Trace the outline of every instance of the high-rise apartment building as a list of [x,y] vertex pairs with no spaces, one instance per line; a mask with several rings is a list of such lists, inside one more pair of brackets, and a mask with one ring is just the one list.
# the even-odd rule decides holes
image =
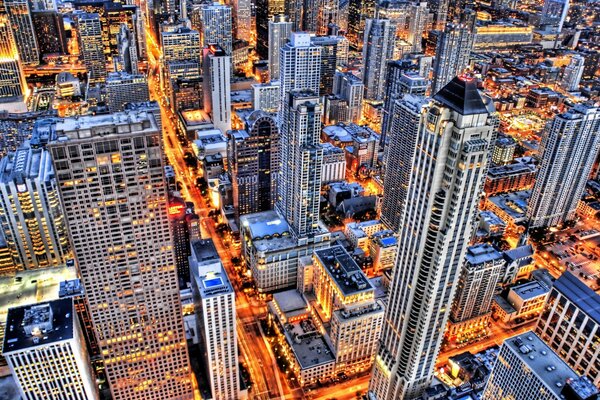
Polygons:
[[336,71],[334,75],[333,89],[333,93],[346,101],[348,109],[348,114],[347,118],[349,122],[359,124],[362,117],[362,105],[364,93],[364,85],[361,79],[350,72],[346,72]]
[[422,44],[423,34],[425,30],[429,16],[429,11],[427,2],[418,2],[418,1],[411,4],[409,10],[409,16],[406,39],[411,45],[411,52],[415,53],[419,53],[423,51]]
[[542,340],[564,361],[579,374],[590,377],[596,386],[600,386],[600,296],[591,289],[577,277],[567,270],[560,278],[555,281],[548,297],[543,311],[538,320],[535,330]]
[[502,253],[488,243],[470,246],[467,250],[465,261],[462,267],[451,311],[446,335],[449,340],[455,342],[460,342],[480,336],[484,334],[489,324],[491,303],[498,284],[503,279],[506,269],[506,263]]
[[201,20],[202,28],[201,32],[202,38],[202,46],[205,47],[216,44],[221,47],[226,54],[231,57],[233,52],[232,23],[232,11],[230,6],[216,3],[204,5],[201,10]]
[[193,399],[191,372],[183,326],[171,231],[169,227],[161,132],[152,113],[145,111],[64,119],[53,124],[55,139],[48,146],[51,152],[63,208],[73,247],[113,399],[141,400]]
[[231,75],[231,55],[227,53],[218,45],[210,44],[204,51],[204,59],[203,63],[204,77],[203,84],[204,106],[204,111],[211,115],[213,124],[215,128],[219,129],[224,133],[231,129],[231,87],[230,83]]
[[407,95],[402,99],[393,100],[392,109],[390,116],[391,125],[387,137],[388,143],[385,147],[384,162],[387,170],[393,171],[393,173],[385,174],[384,179],[385,190],[382,202],[380,219],[388,228],[395,232],[400,228],[407,196],[408,187],[413,168],[414,150],[418,134],[425,122],[429,100],[423,97]]
[[9,247],[15,267],[19,270],[64,265],[69,252],[68,238],[63,214],[60,206],[57,186],[49,153],[41,148],[31,148],[26,144],[15,152],[3,157],[0,163],[0,222],[2,233]]
[[549,400],[576,399],[590,400],[598,397],[598,389],[593,386],[587,378],[579,376],[550,348],[534,333],[529,331],[505,340],[501,348],[482,395],[485,400],[524,399]]
[[470,10],[466,10],[461,23],[457,24],[453,23],[449,23],[441,34],[437,46],[433,69],[433,80],[431,93],[435,94],[456,76],[461,74],[465,70],[469,64],[469,58],[473,47],[474,37],[474,28],[475,18],[474,13]]
[[142,74],[132,74],[125,72],[116,72],[108,74],[106,82],[107,105],[111,113],[123,111],[125,104],[143,102],[149,101],[150,97],[148,84],[146,76]]
[[103,82],[106,77],[106,60],[104,52],[104,48],[102,34],[102,28],[99,14],[95,13],[80,13],[77,18],[79,35],[80,48],[80,52],[88,72],[88,81],[92,83]]
[[43,303],[12,308],[8,312],[6,323],[7,329],[5,334],[3,351],[22,398],[27,399],[96,400],[100,398],[98,392],[82,330],[77,319],[72,297]]
[[274,207],[277,195],[276,185],[279,168],[279,132],[275,116],[261,111],[255,111],[245,120],[245,129],[229,131],[228,159],[233,189],[233,200],[236,216],[270,210]]
[[365,24],[363,54],[364,69],[363,70],[363,82],[365,86],[365,93],[364,97],[366,100],[377,101],[383,100],[384,93],[385,77],[387,62],[393,58],[396,35],[396,27],[392,24],[390,20],[374,19],[368,19]]
[[40,61],[40,56],[39,49],[31,16],[31,10],[28,0],[4,0],[4,6],[13,31],[13,38],[16,44],[20,60],[26,65],[38,65]]
[[192,242],[191,247],[190,266],[192,277],[192,285],[197,314],[198,328],[202,341],[212,398],[216,400],[231,400],[239,398],[240,385],[239,378],[235,296],[234,289],[225,271],[213,242],[209,238]]
[[294,232],[298,236],[308,235],[319,230],[319,218],[321,175],[323,152],[320,142],[322,107],[317,93],[309,90],[292,90],[288,95],[283,107],[283,117],[281,124],[280,160],[281,164],[280,179],[278,183],[279,201],[279,209]]
[[495,135],[495,116],[491,102],[486,102],[478,92],[476,81],[456,78],[434,96],[430,104],[425,106],[415,137],[414,158],[406,191],[405,204],[412,204],[401,213],[397,257],[394,269],[382,337],[370,384],[371,396],[377,400],[410,399],[417,397],[430,384],[458,277],[458,267],[463,262],[473,226],[473,222],[487,167],[489,148]]
[[582,78],[585,66],[585,58],[578,54],[572,56],[570,61],[568,65],[564,69],[562,78],[560,82],[560,86],[567,92],[573,92],[578,91],[580,82]]
[[280,50],[288,40],[292,31],[292,24],[285,15],[275,15],[272,20],[268,21],[268,53],[269,73],[271,81],[278,80],[280,75],[280,68],[279,64],[280,60]]
[[[283,110],[288,106],[285,104],[288,99],[288,95],[291,91],[296,89],[312,91],[318,95],[320,86],[321,54],[321,47],[312,44],[310,35],[302,32],[293,32],[290,37],[290,41],[281,48],[280,55],[280,110]],[[280,123],[282,112],[280,111]]]
[[247,40],[251,38],[253,32],[252,29],[252,4],[250,0],[236,0],[232,2],[234,17],[234,23],[235,37],[238,39]]
[[[314,32],[318,35],[327,35],[331,34],[330,29],[332,25],[339,26],[340,14],[340,0],[319,0],[314,8],[316,12],[316,21]],[[309,12],[311,11],[305,8],[305,12]],[[313,31],[306,28],[303,29]]]
[[440,31],[444,30],[445,26],[446,26],[449,8],[449,0],[427,0],[427,4],[428,8],[432,14],[432,29]]
[[575,215],[577,204],[583,193],[600,147],[600,110],[596,107],[580,104],[562,114],[557,115],[546,125],[542,139],[540,168],[532,192],[527,213],[531,227],[554,226],[572,219]]

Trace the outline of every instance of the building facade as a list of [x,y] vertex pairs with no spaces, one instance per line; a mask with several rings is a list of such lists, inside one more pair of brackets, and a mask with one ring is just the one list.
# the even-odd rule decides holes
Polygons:
[[203,86],[204,104],[204,111],[211,115],[214,127],[221,130],[224,133],[231,129],[231,87],[230,83],[231,77],[231,55],[217,45],[211,45],[204,49],[204,60],[203,64],[204,76]]

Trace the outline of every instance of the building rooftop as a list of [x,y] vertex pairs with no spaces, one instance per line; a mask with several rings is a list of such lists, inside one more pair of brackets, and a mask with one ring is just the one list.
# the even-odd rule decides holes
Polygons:
[[23,350],[40,346],[44,346],[74,338],[74,314],[73,299],[67,298],[38,304],[22,306],[9,309],[7,317],[3,351],[4,354]]
[[58,142],[72,140],[87,139],[93,137],[104,137],[129,133],[146,131],[150,132],[159,130],[154,115],[148,111],[129,111],[110,114],[106,114],[89,116],[82,116],[60,119],[54,124],[54,132]]
[[600,296],[569,271],[565,271],[554,283],[554,289],[560,292],[574,303],[597,324],[600,324]]
[[456,77],[432,97],[437,101],[450,108],[462,115],[485,114],[490,112],[485,104],[482,97],[477,88],[477,81],[474,79]]
[[332,280],[338,287],[344,296],[352,295],[361,292],[370,291],[374,290],[371,284],[356,262],[352,258],[342,246],[338,245],[326,249],[322,249],[314,252],[314,254],[325,268]]
[[332,350],[326,341],[323,335],[321,335],[310,317],[297,322],[286,324],[284,328],[286,339],[290,345],[294,353],[295,357],[300,365],[301,369],[308,369],[322,364],[326,364],[334,362],[335,358]]
[[507,176],[518,175],[528,173],[534,173],[536,169],[534,165],[518,162],[511,164],[501,166],[489,168],[488,173],[488,177],[494,179],[502,178]]
[[543,285],[538,281],[531,281],[511,288],[510,291],[513,292],[521,298],[527,300],[546,295],[549,290],[545,285]]
[[305,300],[302,295],[296,289],[293,289],[273,294],[273,301],[277,303],[279,310],[285,314],[286,313],[294,312],[300,310],[306,311],[307,305]]
[[467,248],[466,259],[467,262],[472,265],[476,265],[490,262],[490,261],[502,259],[502,254],[496,248],[486,242],[481,244],[474,245]]
[[266,252],[273,251],[279,251],[294,248],[298,243],[291,233],[289,226],[283,217],[274,210],[240,216],[240,223],[252,242],[252,246],[258,251]]
[[484,210],[479,213],[481,219],[490,225],[500,225],[505,226],[506,224],[504,221],[493,212],[488,210]]
[[212,239],[201,239],[199,240],[195,240],[191,242],[191,248],[192,256],[197,263],[200,264],[213,263],[220,260],[219,255]]
[[23,184],[27,178],[33,179],[38,178],[42,183],[54,175],[50,154],[45,149],[39,148],[33,149],[26,144],[14,152],[2,158],[0,162],[0,182],[5,183],[13,181],[18,185]]
[[503,346],[507,346],[530,370],[532,370],[545,385],[557,398],[562,398],[561,393],[568,380],[577,380],[578,376],[552,349],[533,332],[529,331],[504,341]]
[[180,114],[185,124],[189,126],[192,125],[212,124],[211,120],[208,114],[202,110],[188,110],[184,111],[180,111]]
[[496,206],[507,214],[516,223],[521,222],[525,217],[531,192],[530,190],[522,190],[524,191],[510,192],[488,197],[488,201],[492,202]]

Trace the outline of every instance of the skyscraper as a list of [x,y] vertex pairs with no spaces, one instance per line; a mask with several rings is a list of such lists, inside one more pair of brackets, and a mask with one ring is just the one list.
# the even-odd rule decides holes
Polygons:
[[64,217],[59,203],[58,190],[50,155],[45,149],[39,148],[33,149],[26,144],[15,152],[3,158],[0,162],[0,223],[3,235],[8,243],[14,264],[18,270],[64,265],[69,252],[69,246]]
[[557,115],[547,123],[543,134],[540,154],[541,158],[540,168],[533,187],[527,213],[531,227],[541,227],[558,225],[574,218],[578,202],[582,195],[600,147],[600,110],[596,107],[578,104],[565,113]]
[[393,100],[390,117],[391,122],[388,137],[389,142],[385,145],[384,160],[387,169],[394,172],[384,176],[384,185],[385,189],[382,202],[380,218],[387,228],[396,232],[400,227],[413,167],[414,150],[418,134],[426,118],[429,100],[424,98],[411,95],[406,95],[403,99]]
[[102,28],[100,20],[100,16],[96,13],[82,13],[78,15],[79,40],[80,42],[80,50],[83,60],[88,72],[88,81],[93,83],[102,82],[105,80],[107,72],[106,69],[106,60],[104,52],[104,47],[102,37]]
[[40,61],[40,56],[39,49],[31,16],[31,9],[27,0],[4,0],[4,4],[13,32],[13,37],[15,41],[21,61],[26,65],[38,65]]
[[6,326],[10,327],[5,334],[3,352],[17,384],[22,398],[31,399],[53,398],[68,400],[95,400],[99,399],[94,375],[90,364],[82,330],[78,322],[72,297],[49,302],[12,308],[8,312]]
[[363,70],[363,82],[365,86],[365,93],[364,97],[366,100],[379,101],[383,100],[386,68],[388,61],[392,60],[394,51],[396,32],[396,27],[389,20],[375,19],[368,19],[365,24],[363,54],[364,69]]
[[247,40],[251,38],[252,34],[252,8],[250,0],[234,0],[232,3],[234,15],[234,19],[235,37],[238,39]]
[[339,36],[316,36],[311,38],[311,44],[321,47],[321,59],[319,95],[322,96],[328,95],[333,93],[333,89],[334,75],[338,67],[347,62],[348,46],[348,41],[345,37]]
[[279,62],[281,49],[285,44],[289,38],[292,31],[292,24],[285,15],[276,15],[268,23],[268,53],[269,73],[271,81],[278,80],[280,75],[280,69]]
[[228,154],[228,159],[233,189],[233,203],[237,218],[241,215],[273,209],[277,195],[276,186],[279,167],[279,132],[274,115],[259,111],[255,111],[246,118],[244,130],[229,131]]
[[329,30],[330,25],[339,25],[340,1],[338,0],[319,0],[316,8],[317,12],[316,27],[315,31],[317,35],[327,35],[330,33]]
[[281,165],[280,180],[278,184],[279,200],[279,210],[283,214],[294,233],[298,236],[305,236],[319,230],[319,206],[323,152],[320,142],[322,108],[316,91],[304,90],[291,90],[283,106],[283,118],[281,122],[281,142],[280,153]]
[[426,2],[415,2],[410,5],[409,21],[407,35],[407,40],[412,46],[411,51],[414,53],[418,53],[422,52],[422,40],[429,14],[429,10]]
[[540,21],[541,25],[549,25],[557,28],[559,34],[561,30],[568,14],[569,6],[569,0],[545,0],[543,6],[541,14],[541,19]]
[[449,0],[427,0],[428,9],[429,9],[433,16],[432,25],[432,29],[441,31],[445,28],[447,20],[449,4]]
[[420,395],[431,381],[458,275],[458,270],[464,258],[471,232],[480,192],[485,176],[488,152],[495,133],[495,118],[491,102],[486,103],[477,90],[476,81],[455,78],[439,92],[427,106],[416,133],[414,158],[407,187],[405,203],[412,205],[403,209],[399,234],[398,255],[394,269],[382,337],[370,384],[370,392],[377,400],[412,399]]
[[348,38],[353,47],[360,51],[363,49],[365,26],[367,19],[375,18],[376,4],[375,0],[349,0],[348,11]]
[[348,108],[348,120],[358,125],[362,116],[362,104],[364,93],[364,85],[360,78],[359,78],[350,72],[344,72],[336,71],[334,76],[333,93],[347,102]]
[[[302,32],[293,32],[290,37],[290,41],[281,48],[280,55],[280,97],[281,101],[280,110],[285,108],[289,92],[296,89],[309,90],[319,94],[321,61],[321,47],[312,44],[310,35]],[[282,113],[280,111],[280,123]]]
[[224,133],[231,129],[231,87],[230,83],[231,75],[231,55],[227,54],[219,45],[210,44],[204,51],[204,59],[203,63],[204,77],[203,85],[204,105],[204,110],[211,115],[214,126],[219,129]]
[[13,33],[8,15],[0,8],[0,37],[4,38],[0,42],[0,104],[4,101],[21,101],[26,92],[26,84],[18,52],[14,38]]
[[578,373],[590,377],[596,386],[600,385],[600,347],[597,343],[600,339],[600,296],[591,289],[577,277],[567,270],[554,283],[536,327],[535,331],[546,344],[550,347],[572,368]]
[[456,76],[462,73],[469,64],[469,58],[473,47],[474,37],[474,13],[470,10],[466,10],[461,23],[457,24],[453,23],[449,23],[441,34],[438,42],[433,69],[433,80],[431,93],[434,94],[442,88]]
[[216,44],[222,48],[228,56],[232,57],[233,46],[232,31],[232,15],[230,6],[217,3],[209,4],[202,6],[201,20],[202,28],[201,32],[202,38],[202,45],[205,47]]
[[65,54],[68,52],[66,35],[65,33],[63,15],[55,11],[33,11],[31,17],[35,29],[36,38],[39,48],[40,57],[46,54]]
[[88,116],[57,121],[53,128],[57,139],[49,144],[71,240],[105,367],[106,374],[114,399],[140,400],[189,399],[193,397],[189,361],[184,333],[171,234],[169,227],[161,134],[152,112],[139,111],[98,116]]
[[141,74],[130,74],[126,72],[114,72],[109,74],[106,81],[107,103],[110,113],[114,112],[123,111],[126,103],[135,103],[149,101],[150,98],[148,84],[146,76]]
[[238,349],[236,323],[235,293],[232,285],[225,271],[212,239],[194,241],[191,245],[190,267],[192,275],[192,286],[195,299],[199,334],[202,338],[202,344],[212,397],[216,400],[230,400],[239,398],[239,390]]
[[173,233],[173,245],[175,256],[175,262],[180,288],[185,288],[187,283],[191,281],[190,268],[189,269],[190,242],[186,203],[183,199],[174,195],[169,194],[168,213],[171,224],[171,228]]
[[571,57],[570,63],[565,67],[561,81],[560,85],[565,91],[569,92],[573,92],[578,91],[580,82],[582,78],[585,66],[585,58],[578,54],[576,54]]
[[[286,6],[297,3],[293,1],[286,2],[282,0],[256,0],[255,8],[256,10],[256,33],[257,37],[256,50],[261,59],[268,59],[269,42],[268,40],[269,36],[268,23],[275,15],[280,15],[284,14],[289,15],[292,22],[294,21],[291,14],[287,13]],[[298,30],[301,27],[294,27],[294,30]]]
[[139,72],[138,63],[138,56],[136,43],[136,39],[132,31],[128,28],[126,24],[122,24],[119,29],[119,32],[117,38],[118,47],[115,66],[115,70],[126,72],[132,74],[136,74]]
[[450,341],[462,341],[474,338],[484,333],[489,324],[492,299],[496,291],[497,285],[505,275],[506,263],[501,252],[489,244],[484,243],[471,246],[467,249],[466,258],[461,270],[458,285],[452,306],[446,335]]
[[163,52],[163,58],[165,63],[177,61],[188,61],[186,60],[200,62],[201,54],[200,35],[198,31],[184,27],[180,27],[172,31],[165,31],[161,33],[161,45]]

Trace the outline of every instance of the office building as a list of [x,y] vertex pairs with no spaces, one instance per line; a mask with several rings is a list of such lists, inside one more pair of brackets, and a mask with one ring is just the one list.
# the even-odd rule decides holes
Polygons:
[[562,78],[560,84],[563,90],[570,92],[575,92],[579,90],[579,85],[582,78],[585,66],[585,58],[578,54],[572,56],[570,61],[568,65],[564,69]]
[[560,278],[555,281],[536,326],[535,331],[539,336],[557,355],[580,375],[588,376],[596,386],[600,385],[600,296],[591,289],[577,277],[567,270]]
[[[312,24],[308,24],[308,26],[303,27],[304,30],[314,32],[318,35],[329,35],[332,26],[339,26],[340,16],[340,0],[320,0],[316,2],[315,7],[306,6],[304,10],[305,14],[310,14],[316,11],[316,21]],[[305,4],[312,5],[310,1],[306,1]]]
[[3,351],[22,398],[27,399],[96,400],[100,398],[98,393],[82,331],[76,316],[72,298],[66,298],[43,303],[12,308],[8,310]]
[[279,108],[280,100],[280,85],[278,81],[275,82],[252,84],[252,92],[253,98],[252,105],[254,110],[260,110],[269,113],[277,113]]
[[237,39],[248,40],[252,37],[252,4],[250,0],[234,0],[232,4],[234,16],[234,24],[235,36]]
[[198,330],[202,339],[201,345],[203,349],[212,398],[216,400],[227,400],[240,398],[240,377],[238,367],[238,347],[237,338],[235,296],[234,289],[225,271],[213,242],[209,238],[192,242],[191,246],[190,267],[192,275],[192,285],[196,307]]
[[557,32],[560,33],[568,14],[569,6],[569,0],[544,0],[540,23],[542,25],[548,25],[557,28]]
[[292,24],[285,15],[277,15],[273,17],[273,20],[268,20],[268,53],[269,73],[271,81],[278,80],[280,75],[280,68],[279,64],[280,58],[280,50],[288,40],[292,31]]
[[574,218],[578,200],[582,197],[587,180],[600,147],[600,110],[596,107],[579,104],[566,112],[555,116],[546,126],[543,134],[541,146],[542,150],[540,168],[532,192],[527,213],[531,227],[555,226]]
[[117,38],[118,47],[115,59],[115,70],[119,72],[125,72],[131,74],[135,74],[139,73],[138,60],[138,55],[135,34],[128,28],[126,24],[122,24],[119,29],[119,32]]
[[200,62],[201,54],[200,35],[198,31],[184,27],[180,27],[171,31],[165,31],[161,33],[161,45],[163,52],[163,59],[165,63],[176,61],[193,61]]
[[270,210],[274,207],[277,195],[276,185],[279,168],[279,132],[276,121],[275,116],[261,111],[255,111],[246,118],[245,129],[229,131],[228,152],[228,159],[233,189],[233,203],[237,220],[240,215]]
[[204,51],[204,59],[203,63],[204,77],[203,84],[204,106],[204,111],[211,115],[213,124],[215,128],[220,129],[223,134],[231,129],[231,57],[230,53],[226,53],[219,45],[210,44]]
[[69,246],[64,217],[60,206],[57,186],[49,153],[41,148],[31,148],[26,144],[15,152],[3,157],[0,163],[0,222],[2,233],[10,250],[16,270],[31,269],[63,265],[69,253]]
[[557,400],[568,398],[589,400],[597,398],[598,390],[585,377],[580,377],[566,364],[534,333],[529,331],[505,340],[486,384],[482,397],[491,400],[499,400],[508,398],[521,399]]
[[216,3],[204,5],[201,10],[201,22],[202,28],[201,32],[202,38],[202,46],[207,47],[211,45],[218,45],[227,55],[231,57],[233,52],[232,23],[232,11],[230,6]]
[[384,185],[385,189],[381,207],[381,220],[388,228],[395,232],[399,229],[407,197],[408,186],[413,168],[413,156],[415,144],[419,131],[425,122],[429,102],[426,98],[407,94],[402,100],[394,100],[392,112],[390,115],[391,123],[390,129],[387,137],[388,143],[385,147],[384,162],[386,169],[393,172],[384,176]]
[[425,107],[416,133],[415,147],[423,150],[415,151],[413,164],[421,168],[412,168],[404,202],[413,206],[404,208],[400,221],[398,252],[381,341],[370,384],[371,395],[377,399],[416,398],[430,384],[459,274],[457,266],[464,260],[476,210],[487,167],[489,148],[495,137],[495,116],[492,104],[479,95],[476,81],[456,78],[434,96],[430,104]]
[[130,103],[146,102],[150,100],[148,84],[146,76],[141,74],[132,74],[125,72],[115,72],[108,74],[106,82],[106,88],[107,98],[106,102],[110,112],[112,113],[124,110],[125,104]]
[[170,194],[168,204],[168,211],[173,237],[173,246],[175,257],[175,264],[179,281],[179,285],[182,290],[191,279],[189,263],[190,249],[190,237],[189,232],[187,207],[185,201],[180,197],[178,197],[174,194]]
[[333,89],[333,93],[346,101],[348,110],[347,117],[348,122],[359,124],[362,117],[362,105],[364,93],[364,85],[360,78],[349,72],[336,71],[334,75]]
[[394,51],[396,32],[396,27],[389,20],[373,19],[368,19],[365,24],[363,55],[364,68],[363,73],[363,82],[365,86],[365,93],[364,97],[366,100],[379,101],[383,100],[387,62],[392,60]]
[[475,28],[475,37],[473,43],[473,49],[475,52],[498,51],[506,51],[517,48],[520,46],[531,44],[533,39],[533,31],[534,27],[529,25],[524,26],[501,22],[478,25]]
[[449,23],[441,34],[438,42],[433,69],[433,79],[431,93],[435,94],[456,76],[459,75],[468,67],[470,54],[473,48],[475,16],[471,10],[466,10],[460,24]]
[[278,183],[279,201],[279,209],[294,232],[298,236],[304,236],[309,235],[319,230],[321,170],[323,159],[323,150],[320,144],[322,106],[316,93],[308,90],[294,90],[289,93],[283,108],[283,117],[281,125],[280,160],[281,165],[280,178]]
[[19,56],[10,21],[8,15],[0,9],[0,35],[5,39],[0,42],[0,104],[7,102],[23,101],[27,88]]
[[88,81],[92,83],[104,82],[107,73],[106,68],[106,58],[105,58],[100,17],[97,13],[83,13],[78,15],[79,41],[81,56],[88,72]]
[[66,34],[64,28],[64,24],[63,15],[55,11],[33,11],[31,15],[33,25],[35,29],[36,38],[39,48],[39,52],[41,57],[48,54],[66,54],[68,53]]
[[360,51],[363,49],[366,20],[369,19],[375,18],[376,6],[376,2],[373,0],[349,0],[348,9],[348,38],[353,47]]
[[310,35],[302,32],[293,32],[290,37],[290,41],[281,48],[280,57],[280,122],[281,124],[281,111],[287,107],[288,94],[293,90],[299,89],[312,91],[316,94],[319,94],[321,73],[321,47],[312,44]]
[[[261,59],[268,59],[269,55],[269,21],[273,19],[276,15],[289,15],[291,23],[295,20],[292,15],[288,10],[288,6],[293,6],[297,3],[292,1],[286,2],[282,0],[257,0],[255,5],[256,15],[255,14],[256,21],[256,51]],[[301,26],[294,26],[293,31],[297,31],[302,29]],[[290,11],[301,13],[301,10],[294,9]]]
[[13,38],[15,42],[21,62],[25,65],[37,66],[40,61],[40,54],[32,19],[30,5],[27,0],[4,0],[4,7],[12,28],[13,34]]
[[311,42],[313,45],[321,47],[321,55],[320,82],[319,95],[322,96],[328,95],[333,93],[334,77],[338,67],[346,64],[348,59],[348,41],[345,37],[339,36],[317,36],[311,38]]
[[485,243],[468,247],[465,260],[462,267],[449,319],[446,336],[450,342],[461,342],[482,336],[486,333],[490,318],[490,309],[497,285],[501,282],[505,274],[505,261],[502,253],[489,244]]
[[410,49],[412,53],[421,53],[423,49],[422,46],[423,34],[425,31],[429,15],[429,11],[427,2],[417,2],[410,4],[409,14],[408,29],[406,37],[406,41],[411,45]]
[[56,122],[52,128],[56,139],[49,144],[64,212],[80,274],[98,340],[108,382],[114,399],[145,400],[172,398],[193,399],[190,368],[184,332],[171,233],[169,225],[161,133],[153,114],[148,111],[132,111],[125,113],[64,119]]

